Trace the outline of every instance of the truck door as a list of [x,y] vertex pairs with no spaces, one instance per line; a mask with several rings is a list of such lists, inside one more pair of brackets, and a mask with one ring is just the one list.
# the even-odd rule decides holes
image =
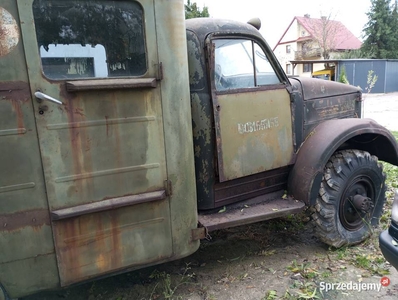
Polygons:
[[159,68],[156,45],[154,11],[149,2],[98,0],[94,1],[28,0],[17,0],[25,51],[44,174],[61,282],[62,286],[120,269],[124,267],[144,264],[172,256],[172,243],[168,203],[165,193],[166,168],[159,84],[157,80]]
[[291,162],[294,153],[293,148],[292,118],[288,85],[275,70],[278,65],[270,62],[266,47],[254,40],[243,38],[209,38],[210,59],[212,71],[212,91],[217,143],[219,177],[221,182],[285,166]]

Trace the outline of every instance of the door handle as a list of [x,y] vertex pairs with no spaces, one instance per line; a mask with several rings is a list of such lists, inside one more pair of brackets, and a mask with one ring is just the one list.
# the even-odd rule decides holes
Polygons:
[[39,104],[42,100],[45,100],[61,105],[63,104],[63,102],[52,97],[39,91],[36,91],[34,95],[38,100]]

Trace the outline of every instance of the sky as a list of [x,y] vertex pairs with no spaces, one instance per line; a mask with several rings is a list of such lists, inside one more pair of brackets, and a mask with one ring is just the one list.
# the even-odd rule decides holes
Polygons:
[[205,4],[208,7],[210,16],[214,18],[223,18],[246,22],[253,17],[260,17],[262,24],[260,31],[272,49],[275,46],[295,16],[303,16],[308,13],[313,18],[319,18],[322,16],[330,17],[330,19],[342,22],[355,36],[362,40],[362,30],[368,20],[367,13],[371,6],[370,0],[275,0],[273,1],[264,0],[191,0],[191,4],[195,2],[202,9]]

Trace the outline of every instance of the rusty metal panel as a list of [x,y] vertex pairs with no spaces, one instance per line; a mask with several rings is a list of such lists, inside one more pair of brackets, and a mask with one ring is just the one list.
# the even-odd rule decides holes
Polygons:
[[[165,164],[160,93],[158,88],[142,89],[120,89],[101,91],[94,90],[70,92],[66,91],[66,82],[62,80],[55,81],[47,79],[42,75],[40,57],[37,44],[35,28],[29,25],[33,23],[32,1],[19,1],[21,15],[24,20],[22,31],[25,41],[25,47],[36,45],[26,52],[32,92],[38,90],[62,101],[62,105],[49,102],[35,103],[35,109],[50,208],[53,210],[111,198],[163,189],[165,177]],[[155,36],[150,35],[151,29],[148,25],[146,29],[148,42],[156,44]],[[156,52],[151,47],[148,51],[148,60],[157,61]],[[157,70],[155,65],[148,65],[148,76],[155,77]],[[147,23],[154,24],[153,16],[148,6]]]
[[[74,79],[49,80],[42,73],[41,60],[37,41],[32,8],[33,0],[22,0],[18,2],[29,74],[31,92],[40,91],[63,102],[59,104],[47,101],[37,102],[35,98],[33,110],[35,115],[46,183],[48,201],[50,210],[58,210],[116,199],[124,199],[134,195],[163,190],[167,176],[160,85],[136,86],[125,88],[126,80],[115,77],[106,81],[108,89],[104,90],[99,81],[99,88],[95,89],[95,79],[90,79],[83,83],[83,90],[69,91],[66,85]],[[52,222],[61,283],[65,285],[135,265],[144,265],[171,257],[173,253],[171,231],[169,198],[161,201],[132,205],[117,209],[113,208],[103,212],[92,212],[82,216]],[[143,0],[142,4],[145,17],[145,38],[147,46],[147,71],[142,78],[157,79],[159,62],[157,57],[155,24],[153,2]],[[79,88],[84,79],[79,78]]]
[[305,128],[304,135],[307,135],[309,130],[317,124],[326,120],[334,119],[351,118],[358,118],[357,111],[358,95],[354,94],[349,94],[347,95],[340,95],[332,97],[323,98],[310,100],[304,102],[304,118],[305,122],[304,126]]
[[159,91],[103,91],[99,99],[95,92],[87,92],[70,95],[65,93],[60,86],[60,91],[71,98],[61,97],[66,102],[63,106],[51,108],[42,115],[38,114],[37,122],[47,183],[47,189],[50,207],[53,210],[111,198],[153,191],[163,189],[165,177],[165,164],[163,140],[161,127],[162,121],[159,98]]
[[270,201],[264,201],[265,196],[261,197],[258,197],[257,202],[254,204],[244,206],[244,201],[240,207],[228,208],[224,213],[219,213],[203,214],[199,215],[199,221],[209,232],[220,229],[243,225],[276,218],[300,212],[305,208],[305,204],[302,202],[289,197],[288,199],[276,198]]
[[27,293],[45,288],[55,288],[58,280],[54,250],[53,237],[51,229],[38,141],[31,96],[19,23],[19,17],[15,1],[0,1],[0,167],[0,282],[14,299],[23,293]]
[[117,270],[127,266],[135,266],[147,264],[168,258],[172,255],[171,239],[166,237],[170,235],[170,221],[167,208],[168,202],[163,200],[153,204],[145,204],[75,217],[54,222],[54,231],[57,247],[57,256],[61,281],[61,286],[64,286]]
[[215,207],[218,207],[256,197],[257,196],[265,194],[269,194],[272,192],[286,189],[289,171],[289,167],[284,167],[251,175],[215,184],[214,188],[215,200]]
[[184,13],[175,13],[184,11],[184,1],[178,0],[169,0],[167,1],[154,1],[155,6],[157,43],[159,56],[164,68],[163,78],[161,82],[162,106],[163,115],[167,166],[167,175],[172,185],[172,197],[170,197],[170,211],[172,222],[173,254],[178,257],[186,256],[197,250],[199,246],[199,241],[191,241],[191,230],[197,226],[197,213],[196,190],[193,149],[191,108],[189,98],[189,81],[187,50]]
[[27,295],[43,290],[59,288],[59,280],[58,271],[55,254],[44,254],[29,258],[6,263],[0,265],[0,281],[11,298],[21,297]]
[[233,94],[217,95],[217,107],[216,117],[218,159],[220,182],[254,174],[288,165],[291,161],[294,153],[293,148],[292,118],[290,104],[290,96],[286,89],[245,92]]
[[[134,199],[134,195],[164,190],[166,180],[168,194],[166,199],[116,208],[104,211],[92,211],[84,215],[52,221],[61,284],[65,285],[132,267],[139,267],[188,255],[198,248],[199,242],[191,240],[191,230],[197,226],[197,221],[190,110],[184,15],[175,16],[175,11],[183,11],[183,1],[140,1],[144,13],[147,71],[139,78],[145,78],[145,85],[130,81],[116,82],[118,78],[106,81],[106,90],[95,88],[95,78],[81,84],[82,78],[77,82],[72,79],[56,80],[47,78],[43,75],[32,10],[33,0],[18,0],[18,5],[29,73],[30,90],[33,95],[37,90],[61,101],[61,105],[48,101],[37,102],[34,97],[32,110],[35,114],[50,211],[62,212],[72,207],[85,207],[127,199]],[[160,64],[166,70],[161,77]],[[159,12],[155,23],[155,12],[158,8]]]

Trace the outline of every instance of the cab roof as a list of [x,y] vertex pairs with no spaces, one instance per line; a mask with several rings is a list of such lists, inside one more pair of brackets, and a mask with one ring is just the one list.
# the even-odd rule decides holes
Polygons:
[[200,41],[203,42],[209,34],[214,34],[220,33],[236,35],[253,35],[259,38],[263,38],[259,32],[256,28],[249,24],[231,20],[211,18],[195,18],[186,20],[186,29],[191,31],[196,34]]

